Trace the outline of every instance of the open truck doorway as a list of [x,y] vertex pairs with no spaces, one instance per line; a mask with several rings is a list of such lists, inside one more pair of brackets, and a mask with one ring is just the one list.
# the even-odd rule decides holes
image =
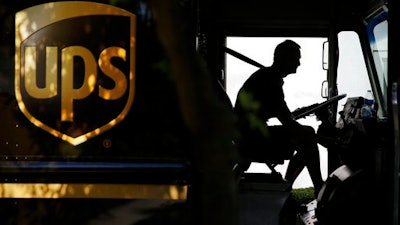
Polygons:
[[[301,54],[300,65],[297,70],[296,74],[285,78],[283,87],[285,94],[285,99],[290,110],[293,111],[298,108],[327,100],[321,96],[321,85],[327,76],[327,71],[322,67],[323,59],[323,46],[328,38],[294,37],[235,37],[231,36],[226,38],[226,44],[227,48],[234,50],[267,67],[271,65],[273,60],[274,49],[278,44],[287,39],[293,40],[301,46]],[[226,54],[226,91],[233,105],[235,104],[238,91],[248,77],[259,68],[241,60],[229,54]],[[293,184],[293,188],[304,188],[312,186],[312,182],[305,168]],[[327,153],[325,147],[319,145],[320,158],[321,162],[321,171],[324,179],[326,179],[328,173],[327,168]],[[310,126],[317,130],[320,123],[315,116],[310,116],[298,120],[301,124]],[[253,162],[248,171],[260,173],[270,171],[266,164]],[[276,166],[276,170],[284,176],[288,163],[287,159],[284,164]],[[269,125],[280,124],[277,119],[273,118],[268,121]]]

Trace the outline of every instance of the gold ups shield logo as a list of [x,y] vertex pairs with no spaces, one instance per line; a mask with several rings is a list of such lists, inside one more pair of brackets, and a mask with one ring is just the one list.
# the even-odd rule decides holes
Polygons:
[[16,32],[15,75],[15,93],[20,110],[34,124],[55,136],[75,145],[79,144],[111,128],[121,122],[127,114],[132,104],[135,90],[134,82],[135,74],[135,15],[127,11],[105,4],[74,1],[76,2],[62,2],[48,3],[31,7],[17,13],[15,18]]

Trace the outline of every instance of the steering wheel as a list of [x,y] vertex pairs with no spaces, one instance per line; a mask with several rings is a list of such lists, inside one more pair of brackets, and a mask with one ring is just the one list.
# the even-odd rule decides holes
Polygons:
[[308,107],[307,106],[305,111],[301,110],[302,111],[298,114],[294,115],[294,119],[296,120],[300,118],[304,117],[311,114],[324,107],[340,100],[347,96],[346,94],[342,94],[333,97],[323,102],[318,104],[314,104]]

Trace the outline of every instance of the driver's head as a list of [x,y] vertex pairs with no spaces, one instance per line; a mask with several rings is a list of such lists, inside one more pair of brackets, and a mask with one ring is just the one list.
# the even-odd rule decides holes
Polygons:
[[277,45],[275,49],[274,56],[274,66],[278,67],[284,75],[285,76],[289,74],[297,72],[297,68],[300,64],[300,60],[301,56],[300,51],[300,45],[299,45],[295,42],[291,40],[285,40],[285,41]]

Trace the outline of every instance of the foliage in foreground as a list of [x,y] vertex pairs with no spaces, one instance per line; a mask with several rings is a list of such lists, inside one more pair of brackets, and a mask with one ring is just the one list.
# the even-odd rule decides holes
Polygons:
[[312,187],[306,187],[308,188],[303,188],[293,189],[292,191],[292,195],[295,201],[299,204],[307,204],[313,200],[315,199],[314,194],[314,188]]

